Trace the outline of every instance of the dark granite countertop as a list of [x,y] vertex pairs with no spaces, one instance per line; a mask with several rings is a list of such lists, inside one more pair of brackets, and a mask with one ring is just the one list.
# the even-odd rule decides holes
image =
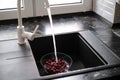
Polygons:
[[[0,67],[0,80],[29,80],[34,79],[39,80],[40,78],[35,62],[33,57],[32,56],[31,52],[30,47],[27,43],[25,45],[21,46],[20,47],[17,43],[17,40],[15,39],[16,40],[11,40],[1,41],[0,44],[3,46],[0,46],[0,64],[1,62]],[[83,73],[70,76],[66,77],[58,78],[53,80],[80,80],[80,79],[83,80],[96,80],[103,79],[103,80],[107,78],[108,78],[108,80],[112,80],[116,80],[116,77],[113,76],[117,76],[118,79],[120,75],[120,65],[115,65],[105,68],[99,70],[86,73]],[[113,77],[113,79],[109,78],[109,77]],[[12,54],[9,54],[10,53]]]
[[[29,45],[27,41],[26,40],[26,44],[21,46],[17,44],[17,40],[16,35],[14,39],[3,40],[3,38],[0,42],[0,80],[40,80],[39,72],[38,72],[34,59],[32,52]],[[99,18],[89,16],[91,17],[91,18],[84,16],[79,16],[79,14],[75,16],[74,15],[71,19],[71,15],[64,19],[64,18],[59,17],[57,22],[57,18],[54,26],[58,27],[58,30],[56,29],[59,34],[59,31],[61,24],[63,28],[63,33],[67,31],[67,32],[71,32],[72,29],[73,31],[74,32],[82,31],[84,30],[88,30],[88,29],[106,44],[110,48],[120,57],[120,50],[119,46],[120,42],[118,37],[114,34],[112,32],[109,24],[105,23],[101,20],[99,20]],[[120,65],[118,64],[114,64],[114,65],[106,67],[107,68],[102,68],[96,71],[96,70],[88,72],[85,72],[77,74],[70,76],[63,77],[54,79],[55,80],[115,80],[120,79]],[[46,21],[44,20],[39,22],[39,20],[38,18],[38,22],[32,21],[26,21],[25,26],[29,26],[30,30],[29,29],[25,29],[32,32],[36,24],[40,24],[41,25],[40,29],[41,30],[44,32],[43,35],[50,35],[50,28],[46,28],[49,27],[48,20]],[[6,28],[8,28],[6,35],[11,32],[13,34],[15,33],[16,29],[16,24],[15,27],[11,27],[10,25],[10,30],[12,29],[14,31],[9,31],[9,29],[7,26]],[[81,25],[82,22],[85,25]],[[41,33],[39,30],[37,33]],[[42,29],[41,27],[45,26]],[[0,32],[2,35],[2,31]],[[45,36],[41,36],[39,37],[43,37]],[[72,27],[68,26],[71,25]],[[2,26],[0,28],[2,29]],[[39,36],[38,34],[37,37]],[[42,26],[41,24],[42,22]],[[65,23],[63,24],[61,23]],[[46,23],[47,22],[47,25]],[[31,23],[33,24],[30,24]],[[3,27],[5,28],[4,26]],[[34,27],[31,27],[32,26]]]

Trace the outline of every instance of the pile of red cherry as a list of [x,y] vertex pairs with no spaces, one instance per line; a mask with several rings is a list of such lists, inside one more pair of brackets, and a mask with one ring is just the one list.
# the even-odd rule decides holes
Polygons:
[[44,67],[47,71],[48,72],[52,74],[58,73],[65,72],[68,66],[68,64],[65,60],[61,59],[58,59],[57,63],[55,59],[49,59],[44,63]]

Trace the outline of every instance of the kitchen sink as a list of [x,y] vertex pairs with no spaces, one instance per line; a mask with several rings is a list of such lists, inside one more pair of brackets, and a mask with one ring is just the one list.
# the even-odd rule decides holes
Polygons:
[[[50,53],[54,51],[52,37],[51,35],[47,36],[39,37],[36,38],[32,41],[28,41],[30,45],[34,59],[40,75],[42,79],[47,78],[51,78],[64,76],[76,74],[81,72],[85,72],[94,70],[101,67],[108,65],[115,64],[119,62],[119,59],[114,55],[113,55],[112,51],[109,50],[109,48],[105,47],[104,44],[101,44],[102,42],[98,39],[89,31],[84,31],[80,33],[77,32],[73,33],[60,34],[56,34],[55,39],[56,37],[56,42],[57,52],[60,52],[68,55],[72,58],[73,62],[68,72],[61,73],[55,74],[50,74],[46,72],[40,62],[40,59],[46,54]],[[110,54],[111,57],[106,56],[106,54]],[[100,50],[101,46],[104,49]],[[99,41],[96,43],[95,45],[95,41]],[[88,33],[88,35],[85,34]],[[100,52],[103,51],[105,52]],[[99,44],[100,43],[100,46]],[[105,51],[106,50],[108,51]],[[110,58],[112,59],[109,59]]]

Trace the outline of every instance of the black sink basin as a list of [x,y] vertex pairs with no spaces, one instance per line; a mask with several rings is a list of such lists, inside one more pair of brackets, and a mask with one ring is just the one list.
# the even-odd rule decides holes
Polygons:
[[120,76],[118,75],[114,76],[113,76],[106,78],[96,79],[99,80],[120,80]]
[[[80,33],[70,33],[66,34],[60,34],[55,36],[56,38],[57,51],[63,53],[64,53],[68,55],[72,58],[73,62],[71,68],[70,66],[70,70],[66,73],[60,74],[50,74],[46,73],[44,69],[40,63],[40,61],[41,57],[45,55],[46,54],[50,53],[54,51],[53,46],[52,36],[47,36],[36,38],[32,41],[29,41],[33,54],[35,60],[40,76],[47,77],[45,76],[49,77],[48,76],[54,77],[58,75],[62,75],[63,77],[63,75],[72,74],[79,72],[83,70],[84,71],[85,69],[85,71],[106,65],[108,65],[115,61],[116,63],[116,59],[112,58],[112,61],[108,60],[110,59],[105,59],[105,55],[104,57],[102,52],[102,54],[99,53],[99,50],[94,49],[94,45],[93,47],[84,37],[86,36],[81,36]],[[94,38],[93,36],[93,40],[95,40]],[[89,35],[90,37],[90,34]]]

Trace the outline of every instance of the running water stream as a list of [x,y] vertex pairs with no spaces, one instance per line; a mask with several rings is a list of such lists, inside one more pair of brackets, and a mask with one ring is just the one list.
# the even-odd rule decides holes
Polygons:
[[56,62],[58,62],[57,51],[56,46],[55,35],[54,30],[52,17],[51,12],[50,6],[49,8],[48,6],[47,10],[50,22],[51,29],[53,41],[54,49],[54,53]]

